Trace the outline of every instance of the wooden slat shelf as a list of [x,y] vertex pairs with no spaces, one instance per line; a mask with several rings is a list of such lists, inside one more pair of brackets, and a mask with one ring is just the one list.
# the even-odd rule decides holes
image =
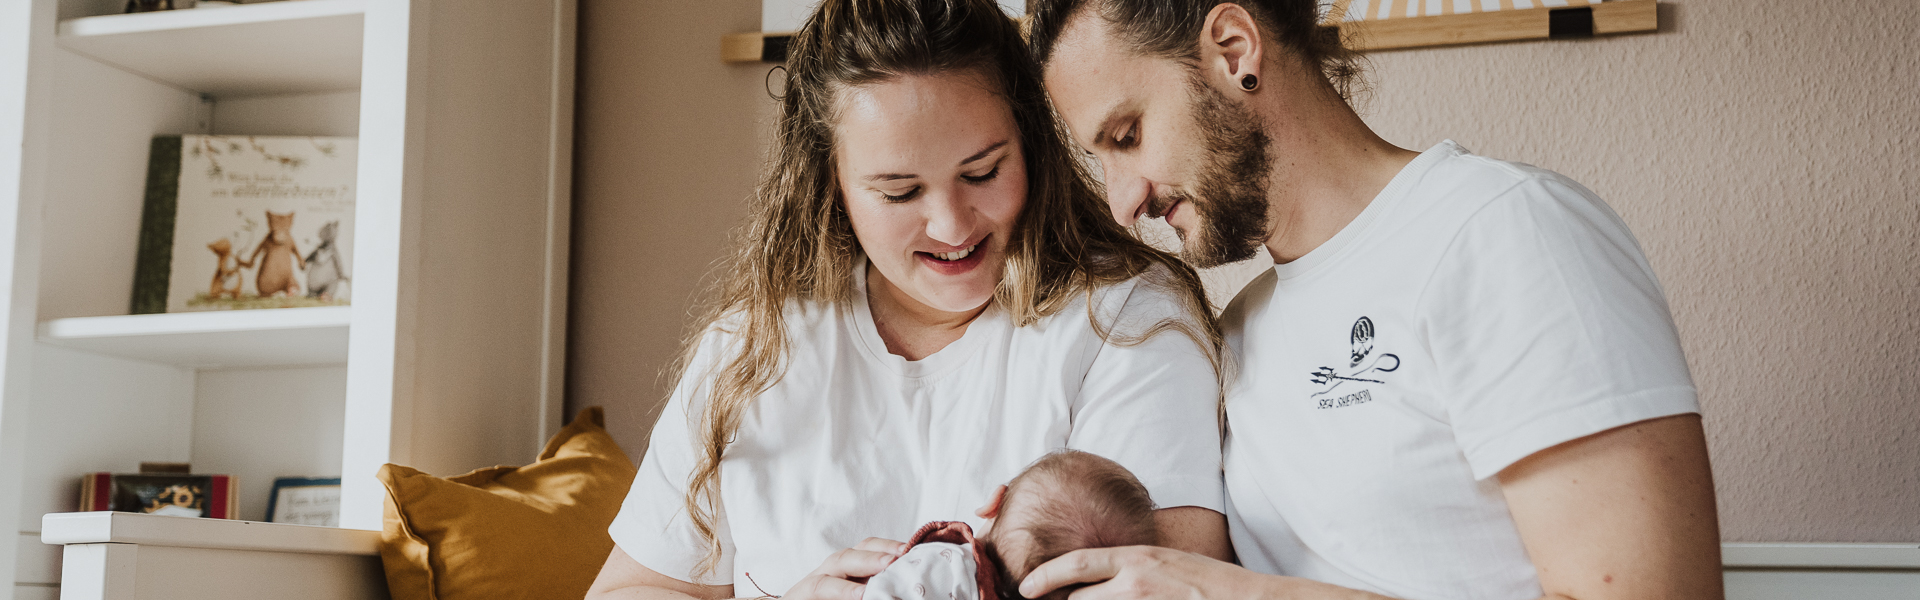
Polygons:
[[[1336,25],[1350,48],[1365,52],[1458,45],[1566,38],[1575,38],[1655,31],[1658,27],[1657,0],[1618,0],[1577,7],[1523,9],[1435,16],[1358,21]],[[721,59],[730,63],[784,62],[786,41],[791,32],[749,32],[722,36]],[[1590,22],[1590,31],[1577,27]]]
[[[1373,51],[1545,39],[1567,37],[1573,38],[1655,31],[1658,25],[1656,0],[1626,0],[1603,2],[1584,7],[1520,9],[1463,14],[1361,21],[1338,25],[1347,47],[1360,51]],[[1591,31],[1555,32],[1552,22],[1556,13],[1576,17],[1570,21],[1590,21]],[[1582,13],[1590,14],[1590,19],[1581,19]]]

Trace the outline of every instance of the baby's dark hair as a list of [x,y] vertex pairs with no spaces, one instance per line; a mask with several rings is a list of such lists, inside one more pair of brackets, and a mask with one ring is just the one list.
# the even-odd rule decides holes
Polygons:
[[1062,449],[1041,458],[1008,483],[997,520],[986,540],[1005,590],[1015,590],[1025,576],[1043,563],[1077,549],[1158,544],[1158,535],[1154,519],[1154,504],[1146,487],[1120,464],[1092,453]]

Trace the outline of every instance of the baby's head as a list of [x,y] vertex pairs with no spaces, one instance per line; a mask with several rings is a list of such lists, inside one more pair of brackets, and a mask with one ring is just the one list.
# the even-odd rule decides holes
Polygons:
[[[1158,538],[1154,520],[1154,505],[1146,488],[1124,466],[1097,455],[1073,450],[1060,450],[1041,458],[1008,483],[996,520],[982,540],[997,564],[1003,591],[1013,592],[1028,573],[1047,561],[1077,549],[1157,544]],[[1053,594],[1063,598],[1069,587]]]

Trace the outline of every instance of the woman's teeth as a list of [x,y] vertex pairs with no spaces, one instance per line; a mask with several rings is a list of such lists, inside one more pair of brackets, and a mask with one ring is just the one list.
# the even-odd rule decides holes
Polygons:
[[942,261],[957,261],[965,258],[977,247],[977,243],[973,246],[970,246],[960,251],[944,253],[928,253]]

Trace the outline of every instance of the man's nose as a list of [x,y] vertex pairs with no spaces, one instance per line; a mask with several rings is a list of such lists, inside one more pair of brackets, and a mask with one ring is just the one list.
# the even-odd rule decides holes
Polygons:
[[1136,223],[1136,215],[1140,214],[1142,205],[1149,201],[1153,185],[1144,178],[1122,171],[1109,168],[1106,172],[1107,199],[1112,216],[1122,227],[1130,227]]

